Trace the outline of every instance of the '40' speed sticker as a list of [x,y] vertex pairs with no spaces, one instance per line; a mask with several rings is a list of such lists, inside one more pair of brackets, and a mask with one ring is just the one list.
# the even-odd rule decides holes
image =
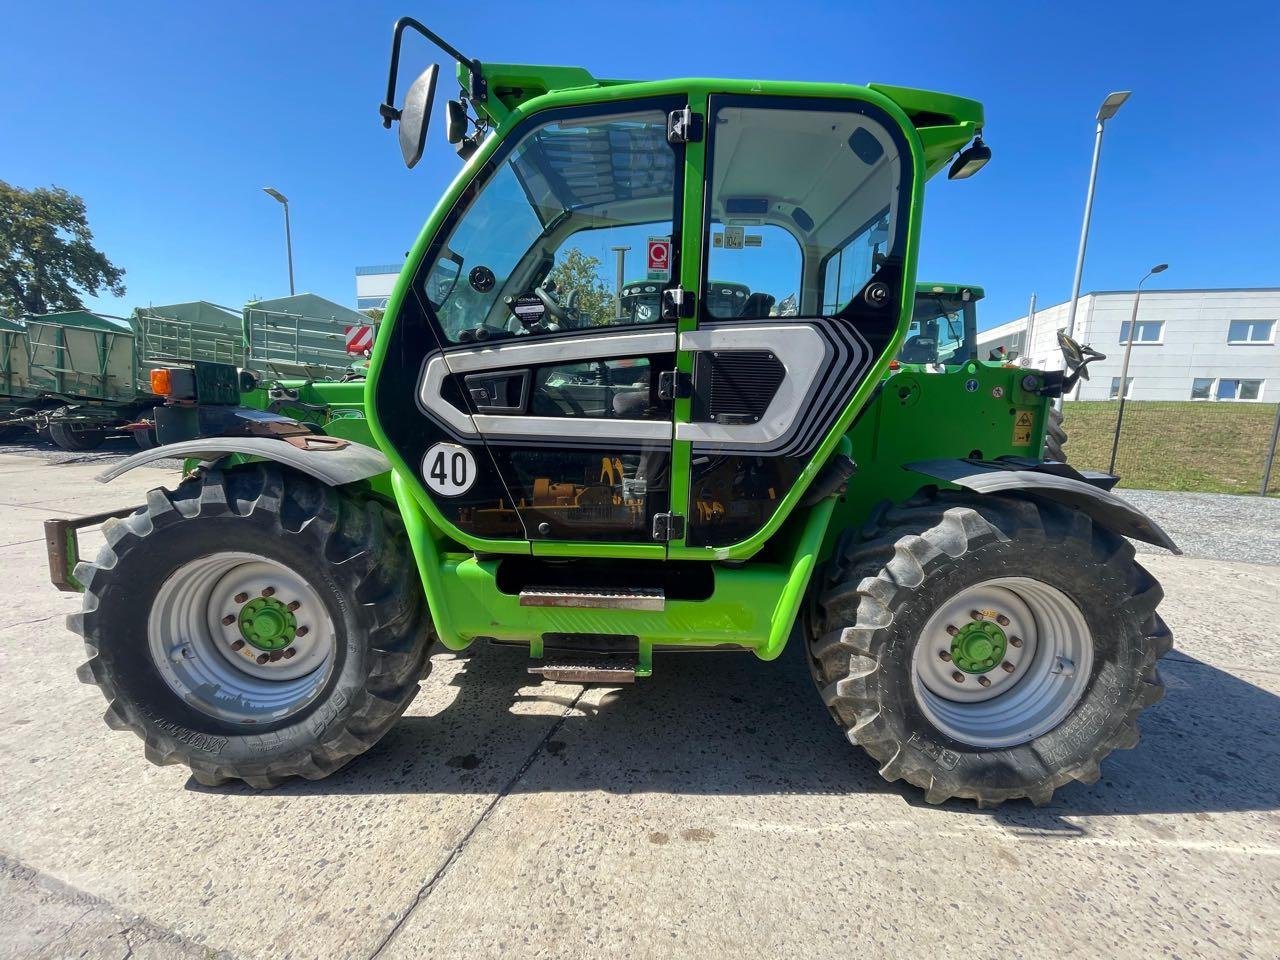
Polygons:
[[474,458],[467,448],[459,445],[441,442],[432,446],[424,456],[422,471],[426,485],[433,492],[446,497],[454,497],[465,493],[475,482],[477,470]]

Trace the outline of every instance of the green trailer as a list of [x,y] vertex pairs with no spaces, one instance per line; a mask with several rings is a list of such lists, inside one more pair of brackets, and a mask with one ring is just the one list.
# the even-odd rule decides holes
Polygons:
[[243,327],[245,351],[243,366],[261,378],[307,380],[340,379],[350,373],[353,364],[368,357],[376,334],[377,322],[364,314],[309,292],[290,297],[256,301],[246,304],[243,311]]
[[244,354],[243,320],[240,312],[205,301],[194,301],[169,305],[140,307],[134,309],[129,322],[137,339],[140,364],[144,368],[169,362],[184,362],[201,361],[240,364]]
[[[1068,371],[1035,371],[941,352],[930,314],[917,312],[916,269],[927,181],[942,172],[962,181],[988,161],[981,103],[949,94],[887,85],[692,78],[637,82],[598,79],[583,69],[469,60],[414,19],[398,21],[383,116],[410,167],[421,158],[439,70],[431,66],[397,99],[397,67],[404,30],[416,30],[459,62],[447,133],[467,163],[427,220],[389,302],[363,389],[370,444],[320,434],[302,419],[245,408],[226,390],[228,430],[144,452],[110,469],[105,480],[162,456],[194,457],[195,469],[104,529],[106,544],[95,561],[76,565],[75,529],[101,518],[48,521],[52,580],[86,596],[68,625],[86,641],[80,678],[104,692],[108,726],[138,735],[152,763],[186,765],[202,785],[240,780],[259,788],[331,775],[377,742],[415,698],[435,640],[453,651],[489,641],[526,649],[533,675],[570,682],[631,683],[662,669],[666,650],[732,650],[770,662],[796,643],[830,717],[886,778],[919,786],[928,801],[1048,802],[1059,786],[1097,780],[1105,756],[1138,743],[1137,716],[1163,694],[1156,663],[1173,641],[1157,611],[1163,592],[1125,537],[1177,549],[1157,523],[1109,491],[1116,479],[1041,460],[1047,411],[1091,358],[1067,340]],[[663,285],[655,318],[624,316],[591,278],[552,291],[547,278],[579,252],[587,230],[603,249],[658,238]],[[710,277],[751,289],[731,315],[708,291]],[[911,336],[917,353],[891,368]]]
[[154,369],[176,369],[199,363],[227,364],[253,371],[259,381],[276,383],[282,397],[294,394],[307,382],[350,378],[363,368],[376,331],[376,323],[365,315],[311,294],[251,303],[238,312],[204,300],[135,308],[128,322],[83,310],[28,318],[25,323],[5,322],[0,341],[0,428],[12,434],[27,427],[45,435],[64,450],[89,450],[114,433],[129,433],[145,450],[156,443],[153,409],[161,399],[152,392],[150,372]]
[[0,385],[0,427],[10,434],[29,428],[46,435],[65,450],[86,450],[98,445],[110,429],[134,419],[156,401],[139,392],[140,367],[135,333],[125,320],[83,310],[74,310],[23,318],[20,324],[10,323],[3,336],[4,372]]

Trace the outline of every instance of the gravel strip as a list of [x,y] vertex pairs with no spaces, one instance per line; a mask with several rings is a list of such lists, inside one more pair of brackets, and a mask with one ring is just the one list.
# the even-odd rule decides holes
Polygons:
[[[1186,555],[1200,558],[1266,564],[1280,564],[1280,498],[1227,494],[1172,492],[1122,489],[1115,492],[1147,513],[1165,529]],[[1160,548],[1138,542],[1137,549],[1141,553],[1164,552]]]

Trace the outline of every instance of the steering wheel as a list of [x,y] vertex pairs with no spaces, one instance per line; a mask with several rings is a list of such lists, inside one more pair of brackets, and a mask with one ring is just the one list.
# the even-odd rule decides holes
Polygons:
[[575,329],[581,326],[581,317],[579,307],[580,296],[578,290],[571,291],[563,305],[544,286],[539,286],[534,289],[534,294],[541,302],[547,311],[559,324],[561,329]]

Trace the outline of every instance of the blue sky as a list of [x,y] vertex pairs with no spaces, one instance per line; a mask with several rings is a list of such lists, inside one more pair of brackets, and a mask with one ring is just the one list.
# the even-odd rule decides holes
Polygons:
[[[1271,3],[854,3],[647,3],[648,21],[631,4],[253,3],[226,1],[216,4],[13,4],[0,39],[0,178],[24,186],[59,184],[85,197],[99,245],[127,272],[127,297],[96,301],[97,309],[122,314],[134,305],[201,298],[231,304],[287,291],[280,208],[260,190],[271,183],[291,198],[297,287],[352,304],[355,265],[400,261],[459,162],[443,141],[438,117],[423,164],[407,172],[375,112],[385,86],[390,27],[397,14],[415,14],[466,52],[483,60],[578,64],[601,76],[656,77],[690,75],[891,83],[949,91],[983,100],[994,160],[971,182],[934,181],[927,193],[920,278],[979,282],[989,290],[983,326],[1018,316],[1035,290],[1043,306],[1069,294],[1097,103],[1109,90],[1130,88],[1135,95],[1108,127],[1084,289],[1129,289],[1153,262],[1173,264],[1147,287],[1280,286],[1280,197],[1275,174],[1280,137],[1279,7]],[[426,48],[411,44],[406,64],[425,62]]]

